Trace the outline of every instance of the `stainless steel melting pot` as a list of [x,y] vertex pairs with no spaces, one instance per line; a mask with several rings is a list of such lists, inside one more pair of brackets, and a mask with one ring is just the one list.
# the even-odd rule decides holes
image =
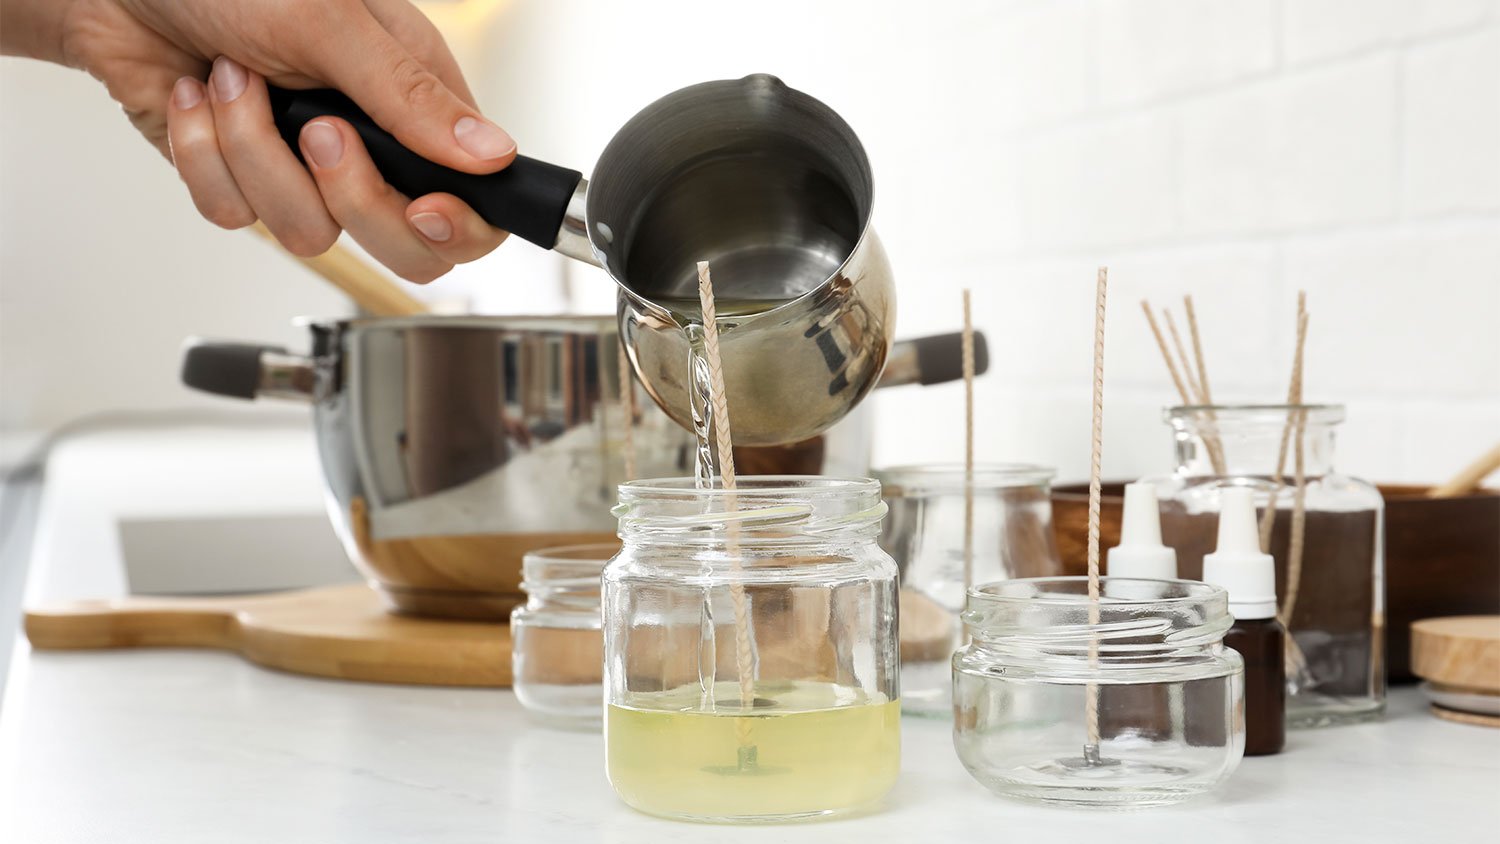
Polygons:
[[489,222],[533,243],[604,268],[620,288],[618,324],[633,366],[655,403],[680,424],[689,428],[688,340],[681,327],[697,312],[697,261],[710,261],[718,303],[726,384],[737,445],[770,445],[801,441],[823,432],[850,411],[873,388],[888,360],[895,325],[894,286],[890,265],[870,223],[873,198],[872,171],[863,147],[849,126],[828,106],[769,75],[691,85],[653,102],[623,126],[606,147],[588,182],[578,172],[521,156],[501,173],[477,177],[442,167],[411,153],[338,92],[271,90],[276,122],[294,152],[302,125],[321,115],[337,115],[353,123],[387,181],[409,196],[443,190],[464,199]]
[[[272,346],[193,340],[186,347],[181,379],[190,387],[224,396],[288,398],[311,402],[330,515],[350,557],[395,610],[424,615],[502,619],[520,599],[521,556],[539,547],[614,540],[615,486],[623,480],[626,419],[618,374],[619,341],[613,317],[540,317],[422,316],[309,322],[312,352],[303,356]],[[745,474],[866,474],[870,427],[857,414],[827,434],[786,446],[735,449]],[[694,437],[638,394],[630,424],[638,478],[691,474]],[[959,334],[896,343],[880,385],[945,382],[961,376]],[[982,334],[976,336],[977,370],[983,373],[987,358]]]

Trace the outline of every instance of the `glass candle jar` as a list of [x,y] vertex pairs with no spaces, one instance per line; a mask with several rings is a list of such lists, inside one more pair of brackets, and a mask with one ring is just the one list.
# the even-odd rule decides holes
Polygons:
[[1240,657],[1221,643],[1232,622],[1225,592],[1217,587],[1183,581],[1102,578],[1099,623],[1091,625],[1086,577],[1018,579],[972,588],[963,617],[971,641],[952,658],[955,705],[954,742],[961,761],[978,781],[1002,796],[1049,803],[1125,808],[1173,803],[1210,790],[1230,775],[1241,759],[1244,747],[1243,668]]
[[602,543],[542,549],[524,555],[522,588],[527,594],[526,603],[516,608],[511,615],[513,689],[520,703],[538,720],[552,725],[583,728],[599,726],[603,710],[603,652],[601,626],[600,579],[605,564],[619,549],[619,545]]
[[[1372,484],[1339,473],[1334,466],[1335,431],[1345,416],[1341,405],[1174,407],[1165,412],[1175,440],[1176,470],[1158,484],[1164,542],[1176,549],[1182,578],[1201,578],[1203,556],[1216,545],[1220,490],[1226,486],[1248,486],[1255,492],[1264,549],[1275,558],[1279,618],[1287,629],[1287,717],[1289,726],[1318,726],[1377,718],[1385,708],[1383,498]],[[1297,517],[1296,463],[1301,452],[1304,500],[1301,517]],[[1268,524],[1266,507],[1275,507]]]
[[973,478],[972,545],[968,550],[972,575],[966,582],[965,511],[965,471],[961,463],[895,467],[877,472],[889,510],[882,532],[881,545],[893,556],[901,573],[901,683],[903,712],[945,718],[952,717],[951,657],[961,642],[959,614],[964,608],[966,584],[1062,574],[1053,531],[1049,484],[1055,472],[1050,468],[1024,464],[977,464]]
[[885,507],[876,481],[770,476],[740,478],[738,490],[696,489],[691,478],[639,481],[621,485],[617,512],[624,548],[603,576],[607,772],[614,789],[630,806],[653,814],[700,821],[769,821],[827,815],[877,802],[893,786],[899,765],[899,726],[896,567],[875,541]]

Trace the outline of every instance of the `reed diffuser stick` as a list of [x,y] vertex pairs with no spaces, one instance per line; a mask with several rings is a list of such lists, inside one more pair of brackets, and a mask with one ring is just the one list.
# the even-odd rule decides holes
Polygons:
[[1195,371],[1192,358],[1188,355],[1172,314],[1170,310],[1163,308],[1163,315],[1187,385],[1191,392],[1196,403],[1205,405],[1204,392],[1200,376]]
[[[725,491],[726,510],[732,513],[737,509],[736,485],[730,417],[719,346],[714,295],[708,262],[698,262],[699,294],[703,320],[704,350],[710,378],[710,400],[713,410],[713,424],[721,484]],[[731,587],[735,626],[737,671],[739,675],[742,711],[747,712],[753,707],[754,693],[746,595],[740,575],[741,569],[738,545],[739,522],[731,519],[726,526],[726,552],[730,559],[734,576]],[[741,719],[745,729],[741,735],[741,766],[746,764],[744,749],[748,744],[748,719]]]
[[[1087,549],[1090,639],[1089,660],[1091,668],[1097,666],[1099,645],[1097,631],[1101,618],[1100,551],[1103,378],[1104,337],[1107,284],[1107,268],[1101,267],[1097,275],[1093,360],[1091,446]],[[1086,687],[1085,715],[1087,739],[1084,751],[1085,764],[1096,765],[1100,763],[1100,737],[1098,711],[1098,686],[1091,682]]]
[[974,584],[974,381],[975,373],[974,340],[971,313],[971,290],[965,287],[962,294],[963,317],[961,343],[961,358],[965,392],[964,528],[963,547],[963,571],[965,594]]
[[1192,405],[1194,401],[1189,391],[1185,385],[1168,348],[1165,340],[1148,301],[1143,299],[1140,304],[1153,334],[1173,382],[1184,405]]
[[[1141,306],[1183,405],[1188,406],[1198,403],[1179,371],[1148,301],[1142,299]],[[1219,474],[1223,473],[1222,457],[1217,449],[1209,443],[1213,439],[1206,436],[1204,446],[1214,471]]]
[[1221,475],[1227,474],[1227,459],[1224,453],[1223,441],[1217,434],[1217,414],[1213,408],[1214,402],[1206,369],[1206,365],[1196,313],[1191,295],[1184,295],[1183,301],[1196,364],[1200,403],[1207,407],[1206,414],[1213,430],[1206,444],[1211,450],[1210,455],[1217,473]]
[[637,475],[636,449],[634,440],[633,427],[636,415],[634,381],[633,372],[624,343],[624,337],[621,333],[619,349],[617,353],[620,400],[623,421],[623,450],[624,476],[626,480],[634,480]]
[[[1263,552],[1271,553],[1271,538],[1277,511],[1277,503],[1283,479],[1290,438],[1294,425],[1295,414],[1289,410],[1283,428],[1275,470],[1272,479],[1271,492],[1260,524],[1260,539]],[[1290,406],[1300,405],[1302,398],[1302,371],[1308,320],[1305,291],[1299,291],[1296,321],[1296,337],[1293,362],[1286,402]]]

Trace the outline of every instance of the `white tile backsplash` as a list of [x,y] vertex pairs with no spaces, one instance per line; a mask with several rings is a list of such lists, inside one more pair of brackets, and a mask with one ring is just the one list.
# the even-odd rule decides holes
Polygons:
[[1404,110],[1402,132],[1404,159],[1402,186],[1405,212],[1418,215],[1500,210],[1500,29],[1494,28],[1473,34],[1417,46],[1406,54],[1402,92]]

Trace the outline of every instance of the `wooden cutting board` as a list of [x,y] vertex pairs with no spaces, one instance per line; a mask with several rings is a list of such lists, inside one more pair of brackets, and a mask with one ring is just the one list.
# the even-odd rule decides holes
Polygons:
[[425,685],[503,687],[511,685],[511,637],[507,624],[426,619],[389,614],[377,595],[362,583],[274,593],[215,598],[139,597],[77,602],[27,610],[24,627],[33,647],[40,650],[148,647],[208,647],[235,652],[259,665],[291,672],[347,680]]

